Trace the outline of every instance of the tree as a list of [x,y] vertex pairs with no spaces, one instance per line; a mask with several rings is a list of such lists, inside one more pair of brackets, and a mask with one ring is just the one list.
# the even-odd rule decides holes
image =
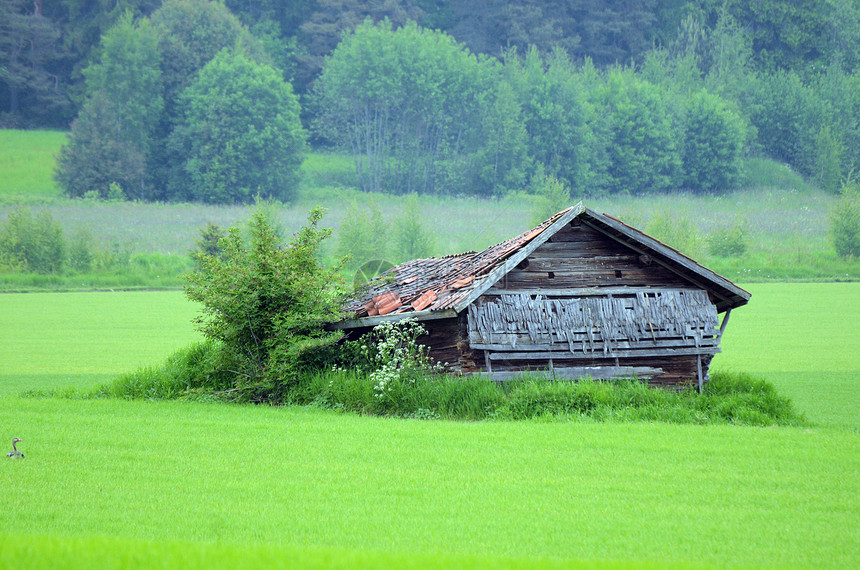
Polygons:
[[25,126],[30,123],[57,125],[68,119],[67,113],[71,105],[66,92],[66,84],[58,69],[67,55],[62,45],[60,27],[42,13],[42,1],[32,2],[24,0],[4,0],[0,5],[0,81],[5,87],[0,93],[0,125]]
[[347,35],[328,60],[316,86],[313,104],[318,111],[318,119],[315,125],[318,135],[333,141],[352,153],[361,185],[366,191],[385,191],[401,193],[436,191],[469,191],[463,185],[466,157],[480,145],[482,107],[497,77],[497,66],[491,62],[479,60],[445,34],[422,29],[412,23],[394,31],[390,22],[374,24],[368,19],[351,34]]
[[299,119],[299,103],[289,84],[284,82],[279,72],[268,66],[256,63],[242,54],[224,50],[203,68],[197,78],[182,94],[180,100],[181,115],[171,139],[171,148],[183,161],[170,189],[172,197],[183,197],[210,203],[226,203],[249,202],[257,196],[289,201],[297,187],[307,137]]
[[163,109],[162,87],[160,63],[161,57],[158,47],[158,39],[148,19],[144,18],[135,23],[132,12],[128,11],[119,18],[116,24],[103,35],[101,42],[101,52],[99,61],[84,70],[88,96],[100,91],[117,105],[124,124],[124,131],[130,139],[139,141],[144,151],[148,151],[153,143],[154,129]]
[[505,73],[518,95],[528,139],[528,152],[532,160],[543,165],[544,172],[559,178],[570,187],[582,192],[590,187],[591,178],[589,149],[587,145],[591,127],[586,122],[587,106],[582,86],[578,80],[575,69],[567,54],[563,50],[557,49],[544,59],[536,48],[532,46],[522,60],[510,54],[505,60]]
[[83,71],[87,81],[87,99],[79,116],[73,125],[68,147],[64,149],[58,162],[57,179],[67,194],[74,197],[92,190],[106,198],[111,183],[118,183],[127,197],[146,200],[154,195],[153,181],[150,173],[156,143],[156,128],[163,109],[161,75],[156,37],[147,19],[135,23],[129,11],[102,37],[100,60]]
[[828,110],[825,103],[809,85],[804,84],[800,77],[794,72],[778,72],[771,75],[761,76],[754,86],[751,104],[748,108],[751,123],[755,126],[758,132],[758,140],[765,152],[773,158],[787,163],[803,174],[809,176],[815,175],[816,139],[821,125],[828,121]]
[[89,99],[72,125],[69,141],[60,151],[55,172],[55,178],[65,194],[71,197],[81,197],[90,192],[96,192],[102,198],[107,198],[112,183],[117,183],[122,189],[136,189],[147,177],[147,159],[142,149],[124,134],[122,119],[114,102],[109,100],[106,94],[98,91]]
[[164,4],[151,15],[152,25],[159,39],[165,109],[157,128],[158,147],[154,162],[153,174],[159,194],[154,199],[175,199],[187,197],[187,191],[178,196],[168,193],[171,185],[175,188],[180,179],[175,178],[185,158],[171,153],[168,148],[168,138],[176,126],[179,116],[178,102],[180,94],[195,80],[199,71],[223,49],[240,47],[248,57],[266,63],[268,58],[259,44],[223,3],[206,0],[165,0]]
[[309,213],[307,225],[297,232],[286,247],[282,247],[263,215],[253,214],[250,224],[251,238],[246,241],[240,228],[230,228],[227,237],[221,240],[223,255],[198,254],[201,270],[188,275],[185,291],[188,298],[202,305],[202,315],[195,320],[198,328],[206,337],[220,344],[221,361],[232,368],[227,371],[234,376],[234,388],[246,399],[253,401],[277,401],[296,380],[299,372],[312,365],[316,352],[335,343],[343,334],[325,330],[325,324],[340,320],[344,289],[337,267],[325,267],[318,261],[321,243],[331,235],[331,230],[319,227],[323,210],[317,209]]
[[474,182],[471,189],[474,193],[486,195],[502,195],[514,190],[519,190],[524,187],[528,176],[530,157],[528,156],[527,135],[521,107],[516,95],[511,87],[505,80],[498,82],[492,101],[487,104],[483,110],[481,138],[483,142],[472,158]]
[[755,2],[744,0],[730,0],[726,3],[726,8],[736,21],[743,22],[745,27],[749,29],[756,61],[763,72],[792,69],[803,74],[810,68],[817,64],[827,62],[822,60],[827,51],[829,5],[823,0],[770,0]]
[[299,56],[298,84],[302,92],[310,87],[319,74],[325,63],[325,58],[333,52],[345,34],[353,31],[366,20],[373,22],[388,21],[395,28],[405,25],[408,21],[419,21],[423,13],[414,0],[316,0],[307,20],[300,25],[299,38],[304,48]]
[[428,231],[422,222],[422,214],[417,196],[411,195],[405,199],[403,212],[393,222],[394,244],[394,254],[397,261],[401,262],[430,256],[434,247],[433,235]]
[[678,144],[680,138],[678,130],[673,123],[663,94],[659,88],[638,78],[631,71],[613,70],[607,76],[604,84],[596,89],[593,95],[595,102],[608,115],[609,139],[607,147],[609,160],[608,171],[608,187],[611,192],[636,194],[664,191],[669,189],[679,182],[681,159]]
[[164,84],[164,98],[168,105],[168,115],[172,116],[170,105],[195,78],[198,72],[223,49],[242,46],[249,56],[265,61],[265,54],[250,34],[224,4],[207,0],[166,0],[160,9],[154,12],[151,18],[153,26],[159,38],[159,49],[162,55],[162,72]]
[[376,260],[384,261],[388,258],[389,243],[391,238],[388,226],[384,220],[376,200],[371,199],[361,208],[356,201],[347,207],[345,214],[338,231],[337,254],[348,259],[349,269],[356,269],[368,262]]
[[722,99],[703,90],[689,98],[686,107],[685,135],[683,145],[683,165],[685,185],[696,190],[723,190],[731,187],[738,182],[741,173],[743,152],[746,135],[743,119],[728,107]]

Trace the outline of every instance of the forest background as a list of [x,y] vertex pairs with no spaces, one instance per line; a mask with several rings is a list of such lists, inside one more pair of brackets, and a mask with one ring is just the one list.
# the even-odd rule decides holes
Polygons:
[[131,0],[12,0],[0,6],[0,126],[8,128],[70,128],[72,138],[60,158],[57,180],[68,195],[119,193],[130,199],[248,203],[256,195],[288,200],[294,196],[306,139],[315,149],[336,146],[351,152],[362,190],[453,194],[498,195],[524,188],[538,175],[556,176],[575,195],[656,192],[682,188],[703,191],[725,190],[742,182],[744,156],[759,153],[785,163],[822,187],[835,192],[860,163],[860,4],[855,0],[820,0],[747,2],[704,0],[505,1],[351,0],[281,1]]

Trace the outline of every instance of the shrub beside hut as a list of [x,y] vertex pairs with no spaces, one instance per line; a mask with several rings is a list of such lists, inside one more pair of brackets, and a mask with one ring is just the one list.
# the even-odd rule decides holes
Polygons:
[[700,387],[708,380],[708,367],[719,347],[731,310],[747,303],[751,294],[683,254],[608,215],[595,212],[579,204],[556,214],[532,230],[482,251],[405,262],[371,281],[346,307],[352,317],[335,325],[355,339],[382,322],[411,318],[420,321],[429,333],[418,340],[429,347],[429,354],[451,373],[485,373],[500,381],[524,371],[545,370],[557,377],[608,379],[633,376],[654,385],[674,387],[695,383]]

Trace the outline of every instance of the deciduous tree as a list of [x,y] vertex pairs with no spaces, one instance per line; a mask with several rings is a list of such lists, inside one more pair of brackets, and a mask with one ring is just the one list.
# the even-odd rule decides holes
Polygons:
[[306,135],[299,118],[299,103],[291,88],[273,68],[253,61],[241,53],[224,50],[203,68],[198,76],[180,96],[181,115],[171,139],[171,150],[183,159],[171,189],[172,196],[214,203],[250,202],[256,196],[288,201],[296,191],[305,146]]

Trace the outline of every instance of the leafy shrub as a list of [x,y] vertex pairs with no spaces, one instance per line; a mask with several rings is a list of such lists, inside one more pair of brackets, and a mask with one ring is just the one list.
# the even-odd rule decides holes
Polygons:
[[560,181],[556,177],[544,175],[540,167],[537,173],[532,179],[531,187],[532,192],[535,196],[532,218],[533,225],[537,225],[548,219],[556,213],[570,206],[570,190]]
[[719,228],[712,233],[708,238],[708,250],[713,255],[724,257],[738,257],[744,254],[747,248],[747,231],[748,223],[743,219],[739,218],[731,226]]
[[72,270],[80,272],[86,272],[91,270],[94,262],[93,248],[93,239],[91,234],[85,229],[79,229],[73,236],[69,243],[68,254],[68,258],[69,266]]
[[374,260],[386,260],[390,238],[388,227],[383,218],[377,202],[371,198],[363,207],[359,207],[358,203],[354,202],[347,208],[338,232],[337,254],[349,258],[348,264],[351,269],[356,269],[366,262]]
[[28,209],[19,207],[10,212],[6,220],[0,226],[0,265],[12,270],[29,271],[40,273],[59,273],[65,264],[67,246],[63,231],[58,222],[46,211],[42,211],[35,215]]
[[230,228],[222,241],[223,257],[199,254],[200,271],[187,275],[186,296],[202,305],[204,314],[196,319],[198,329],[208,338],[219,342],[222,350],[237,366],[232,369],[235,389],[252,401],[280,400],[297,380],[300,372],[315,364],[316,353],[324,351],[341,337],[343,333],[326,331],[323,325],[339,320],[343,288],[337,269],[324,267],[318,259],[321,242],[331,235],[331,230],[318,228],[323,210],[317,209],[309,214],[308,225],[295,234],[288,246],[282,248],[270,224],[262,213],[256,212],[249,223],[251,236],[249,240],[244,239],[240,228]]
[[216,257],[223,257],[223,249],[220,244],[221,241],[226,235],[223,229],[218,225],[208,221],[205,226],[199,230],[199,236],[195,241],[196,249],[192,252],[192,256],[196,261],[200,255]]
[[841,191],[842,196],[832,211],[830,233],[837,253],[843,258],[860,257],[860,191],[857,184],[848,184],[843,187]]

